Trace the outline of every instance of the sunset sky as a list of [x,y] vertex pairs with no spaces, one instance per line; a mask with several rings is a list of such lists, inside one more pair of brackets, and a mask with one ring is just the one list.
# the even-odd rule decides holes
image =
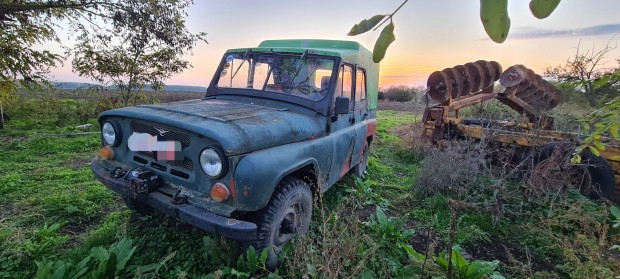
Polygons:
[[[514,64],[523,64],[541,74],[545,67],[561,64],[574,53],[579,43],[582,50],[603,47],[611,38],[611,45],[615,46],[620,40],[620,0],[563,0],[551,16],[540,21],[531,15],[526,0],[509,0],[509,13],[511,20],[511,29],[507,40],[502,44],[493,43],[485,33],[479,18],[479,0],[436,0],[432,1],[410,0],[394,17],[396,41],[392,44],[381,66],[380,86],[401,85],[425,85],[427,76],[433,71],[481,59],[498,61],[504,68]],[[209,44],[196,45],[193,56],[189,57],[193,67],[167,81],[167,84],[208,86],[215,69],[224,51],[230,48],[257,46],[264,39],[322,39],[355,40],[371,50],[380,30],[353,37],[345,35],[354,24],[373,15],[390,13],[401,4],[403,0],[324,0],[302,1],[268,0],[255,1],[243,0],[195,0],[195,5],[190,8],[187,23],[192,32],[206,31]],[[90,81],[71,73],[70,61],[63,66],[51,72],[58,81]],[[620,56],[620,49],[610,52],[610,67],[615,65],[614,60]]]

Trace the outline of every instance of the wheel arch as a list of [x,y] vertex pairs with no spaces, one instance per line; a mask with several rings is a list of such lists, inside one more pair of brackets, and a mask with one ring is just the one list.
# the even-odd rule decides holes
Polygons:
[[318,168],[314,162],[309,162],[309,163],[294,171],[285,176],[281,177],[277,184],[279,185],[281,180],[288,176],[295,177],[307,183],[313,193],[316,193],[321,190],[321,183],[318,178]]
[[325,179],[321,179],[322,175],[321,166],[320,162],[324,162],[327,158],[316,158],[305,152],[298,150],[288,148],[285,150],[266,150],[248,155],[240,160],[235,170],[235,178],[237,190],[236,204],[237,210],[249,212],[262,209],[268,202],[271,198],[277,186],[285,177],[290,176],[298,178],[308,184],[312,192],[320,190],[323,186]]

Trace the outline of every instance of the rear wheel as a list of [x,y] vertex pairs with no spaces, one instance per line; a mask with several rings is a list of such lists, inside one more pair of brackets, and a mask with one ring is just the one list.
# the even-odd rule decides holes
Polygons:
[[266,265],[268,269],[273,271],[279,264],[278,258],[284,245],[291,240],[298,234],[304,234],[308,231],[312,213],[312,193],[307,183],[299,179],[292,177],[286,177],[280,182],[267,205],[257,215],[257,238],[252,244],[258,252],[268,248],[267,261]]

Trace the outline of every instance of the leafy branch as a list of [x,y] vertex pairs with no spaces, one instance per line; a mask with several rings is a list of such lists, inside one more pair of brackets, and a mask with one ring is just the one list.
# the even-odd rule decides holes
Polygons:
[[395,11],[387,15],[376,15],[368,19],[363,20],[352,27],[348,34],[349,36],[353,36],[361,34],[371,30],[375,31],[389,20],[391,22],[386,26],[385,26],[375,44],[373,52],[373,61],[376,63],[380,62],[384,57],[388,47],[391,43],[395,41],[393,17],[409,0],[405,0]]
[[[391,43],[395,41],[393,17],[409,0],[405,0],[393,13],[386,15],[376,15],[368,19],[365,19],[352,27],[348,34],[350,36],[355,36],[371,30],[375,31],[389,20],[391,22],[384,27],[376,41],[373,51],[373,61],[378,64],[385,56],[387,49]],[[510,27],[510,20],[507,9],[507,4],[508,0],[480,0],[480,17],[485,30],[489,37],[497,43],[503,43],[507,37]],[[536,18],[541,19],[548,17],[555,9],[559,4],[561,0],[531,0],[529,6],[532,13]]]
[[[571,160],[572,163],[581,163],[581,154],[587,149],[594,155],[599,156],[601,152],[605,150],[605,139],[603,135],[609,134],[615,139],[619,139],[620,121],[620,116],[618,113],[620,110],[620,96],[619,96],[606,103],[600,108],[578,121],[583,125],[585,132],[589,134],[586,138],[582,140],[581,145],[577,147]],[[619,159],[617,155],[610,159]]]

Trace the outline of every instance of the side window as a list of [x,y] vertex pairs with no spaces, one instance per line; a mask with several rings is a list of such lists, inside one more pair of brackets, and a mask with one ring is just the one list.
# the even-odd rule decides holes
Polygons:
[[348,97],[350,100],[352,96],[353,76],[353,68],[348,65],[342,65],[340,69],[337,86],[335,96],[339,96]]
[[356,84],[355,97],[355,101],[358,102],[362,101],[366,99],[366,85],[365,70],[361,68],[358,68],[356,74]]

